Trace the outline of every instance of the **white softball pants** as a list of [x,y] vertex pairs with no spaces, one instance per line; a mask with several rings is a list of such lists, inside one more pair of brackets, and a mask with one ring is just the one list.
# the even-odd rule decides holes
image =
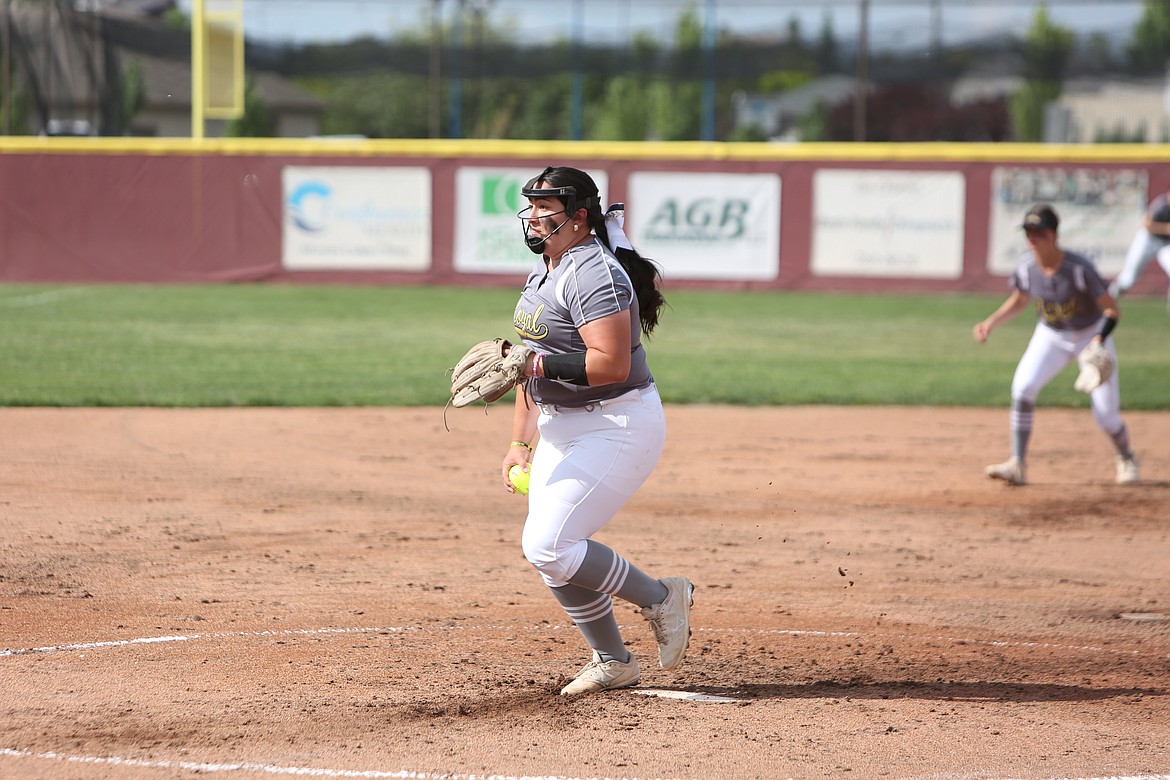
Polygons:
[[1170,276],[1170,244],[1151,235],[1148,231],[1141,229],[1135,235],[1128,250],[1125,262],[1121,271],[1115,280],[1118,288],[1123,291],[1127,290],[1133,286],[1150,260],[1156,257],[1157,261],[1165,272]]
[[588,539],[607,524],[650,476],[662,455],[665,439],[665,417],[657,389],[652,386],[580,409],[561,409],[542,405],[538,421],[540,437],[530,467],[529,511],[521,538],[525,558],[537,568],[548,587],[566,584],[579,568],[586,553]]
[[[1034,404],[1041,390],[1068,365],[1073,362],[1099,330],[1097,324],[1078,331],[1059,331],[1039,322],[1014,374],[1011,390],[1013,400],[1021,399]],[[1109,380],[1090,393],[1091,408],[1096,422],[1105,433],[1112,435],[1121,429],[1123,423],[1120,412],[1119,372],[1115,370]],[[1104,344],[1116,363],[1117,358],[1113,338],[1107,338]]]

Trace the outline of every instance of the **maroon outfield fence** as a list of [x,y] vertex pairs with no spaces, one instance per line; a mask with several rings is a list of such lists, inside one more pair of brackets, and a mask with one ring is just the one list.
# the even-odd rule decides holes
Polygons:
[[[534,260],[521,242],[519,186],[547,164],[575,165],[593,173],[607,202],[626,201],[626,231],[641,252],[659,261],[672,285],[719,288],[859,291],[1003,291],[1007,274],[1024,246],[1016,224],[1032,201],[1051,201],[1062,215],[1062,243],[1092,256],[1107,277],[1116,274],[1149,197],[1170,187],[1170,147],[1143,145],[1083,146],[976,144],[673,144],[474,141],[86,139],[0,138],[0,282],[177,283],[247,281],[514,285]],[[1167,280],[1162,271],[1149,271],[1135,292],[1165,292]]]

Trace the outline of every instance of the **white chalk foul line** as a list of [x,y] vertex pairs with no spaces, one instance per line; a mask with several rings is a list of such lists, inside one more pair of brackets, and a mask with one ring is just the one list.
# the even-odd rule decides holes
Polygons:
[[4,756],[85,764],[100,764],[129,767],[192,771],[200,773],[251,772],[264,774],[336,778],[406,779],[413,780],[584,780],[557,776],[540,776],[495,774],[487,775],[448,773],[437,774],[404,770],[398,771],[370,770],[346,770],[272,765],[255,763],[209,763],[159,760],[153,761],[116,757],[79,756],[52,752],[40,753],[24,750],[0,748],[0,756]]
[[151,637],[49,646],[0,650],[0,657],[39,653],[47,653],[96,649],[100,648],[193,641],[198,640],[252,637],[303,636],[327,634],[400,633],[419,629],[411,627],[363,627],[361,628],[327,628],[229,632]]
[[[0,756],[29,759],[57,761],[82,764],[99,764],[140,768],[167,769],[178,769],[205,774],[228,772],[251,772],[263,774],[335,778],[358,778],[376,780],[391,779],[416,780],[587,780],[582,778],[547,775],[540,776],[495,774],[486,775],[451,773],[436,774],[417,771],[349,770],[272,765],[253,763],[207,763],[187,761],[145,760],[116,757],[82,756],[51,752],[41,753],[18,749],[0,748]],[[1050,780],[1170,780],[1170,774],[1144,774],[1070,778],[1054,778]]]

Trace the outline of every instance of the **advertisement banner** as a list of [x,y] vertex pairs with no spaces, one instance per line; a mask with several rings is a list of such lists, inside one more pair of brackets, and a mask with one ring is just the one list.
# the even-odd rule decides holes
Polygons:
[[775,174],[646,173],[630,174],[625,232],[641,254],[654,260],[662,267],[665,278],[763,281],[777,279],[779,264],[781,179]]
[[[539,171],[532,168],[490,168],[460,167],[456,173],[456,226],[453,263],[456,271],[468,273],[502,273],[527,275],[537,257],[524,243],[523,223],[518,217],[518,212],[529,205],[520,193],[524,185]],[[610,205],[606,199],[608,178],[604,171],[587,170],[600,190],[603,209]]]
[[993,169],[989,230],[988,271],[998,275],[1010,275],[1028,248],[1020,226],[1027,210],[1036,203],[1049,203],[1060,218],[1058,241],[1063,248],[1078,252],[1094,262],[1099,272],[1108,279],[1121,271],[1129,244],[1141,223],[1141,217],[1147,205],[1148,175],[1145,171],[1121,169],[1001,168]]
[[282,169],[283,234],[282,263],[286,270],[368,270],[427,271],[431,264],[431,220],[432,184],[429,169],[420,167],[310,167],[288,166]]
[[814,275],[835,276],[959,279],[962,275],[964,230],[965,180],[960,172],[841,170],[817,170],[813,177],[814,221],[811,266]]

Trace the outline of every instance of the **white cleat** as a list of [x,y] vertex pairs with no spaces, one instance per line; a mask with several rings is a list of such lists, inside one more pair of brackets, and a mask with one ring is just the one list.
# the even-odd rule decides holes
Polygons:
[[640,671],[635,657],[631,654],[629,662],[623,663],[615,660],[603,662],[595,650],[592,659],[578,674],[575,679],[563,688],[560,693],[561,696],[572,696],[634,686],[640,681]]
[[1136,484],[1140,482],[1140,475],[1139,466],[1136,457],[1132,455],[1128,457],[1118,455],[1116,466],[1116,483],[1120,485]]
[[691,632],[689,622],[690,609],[693,604],[693,585],[688,579],[680,577],[669,577],[661,580],[668,590],[667,597],[662,603],[643,608],[639,611],[650,623],[659,647],[660,667],[664,669],[673,669],[681,664],[688,646]]
[[1007,461],[986,467],[985,473],[988,477],[1001,480],[1009,485],[1020,486],[1027,484],[1024,462],[1017,457],[1014,456]]

